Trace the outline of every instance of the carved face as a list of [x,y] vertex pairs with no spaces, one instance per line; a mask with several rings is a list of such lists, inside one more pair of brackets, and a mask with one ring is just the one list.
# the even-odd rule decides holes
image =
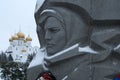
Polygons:
[[58,52],[64,48],[66,41],[65,31],[63,27],[60,22],[60,21],[53,17],[49,17],[46,21],[44,26],[45,34],[46,48],[48,55],[52,55],[56,53],[57,52]]
[[57,11],[53,9],[49,9],[43,10],[40,14],[39,11],[36,15],[37,28],[38,37],[40,41],[41,47],[46,47],[46,50],[48,55],[52,55],[71,46],[75,44],[80,42],[84,44],[85,43],[87,42],[88,38],[88,30],[89,28],[85,22],[84,22],[82,17],[75,13],[71,11],[69,11],[69,15],[67,9],[63,9],[59,8]]

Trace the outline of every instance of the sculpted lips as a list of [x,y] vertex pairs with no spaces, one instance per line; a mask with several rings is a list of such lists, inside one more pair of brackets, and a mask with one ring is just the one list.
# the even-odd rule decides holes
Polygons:
[[52,47],[56,44],[48,43],[47,43],[46,46],[48,48]]

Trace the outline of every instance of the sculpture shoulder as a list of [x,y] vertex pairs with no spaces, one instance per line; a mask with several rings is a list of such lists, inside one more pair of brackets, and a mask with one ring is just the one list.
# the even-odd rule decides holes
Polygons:
[[104,48],[113,48],[117,47],[120,43],[120,32],[119,28],[110,28],[108,27],[107,29],[103,28],[96,28],[96,30],[93,30],[92,36],[91,37],[91,41],[100,46]]
[[[92,72],[88,66],[81,67],[83,66],[79,66],[72,71],[72,72],[63,78],[66,80],[79,80],[77,79],[83,80],[87,80],[92,77],[93,78],[95,78],[91,80],[105,80],[103,79],[108,80],[113,80],[113,78],[117,76],[119,73],[120,72],[115,70],[117,69],[115,67],[111,67],[105,66],[105,64],[104,64],[100,66],[96,65],[98,66],[94,66],[94,69],[91,69],[95,71],[93,71]],[[100,74],[101,73],[103,74]]]
[[[93,31],[91,38],[92,40],[100,42],[109,40],[114,38],[114,39],[118,38],[116,39],[120,39],[119,36],[120,36],[120,32],[118,28],[112,28],[112,29],[108,27],[108,29],[101,28],[97,28],[94,30]],[[119,42],[119,41],[118,40],[118,42]]]
[[35,80],[38,76],[40,73],[41,72],[43,72],[43,68],[41,64],[36,66],[35,66],[28,69],[27,70],[27,80]]
[[77,79],[84,80],[88,80],[90,76],[90,72],[89,74],[90,70],[89,72],[90,68],[89,70],[88,66],[84,66],[84,67],[80,65],[74,69],[71,73],[64,77],[65,80],[79,80]]

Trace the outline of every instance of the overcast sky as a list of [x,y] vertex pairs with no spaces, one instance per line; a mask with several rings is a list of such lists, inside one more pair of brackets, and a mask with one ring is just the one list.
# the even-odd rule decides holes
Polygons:
[[[19,30],[20,28],[22,32],[27,36],[29,33],[30,35],[31,36],[33,40],[32,42],[32,46],[39,46],[39,44],[36,32],[36,26],[34,18],[34,13],[36,2],[36,0],[1,0],[0,3],[0,50],[6,51],[5,50],[8,48],[9,44],[9,38],[10,38],[12,34],[13,36],[15,32],[16,34]],[[44,0],[40,0],[41,2],[42,4]]]

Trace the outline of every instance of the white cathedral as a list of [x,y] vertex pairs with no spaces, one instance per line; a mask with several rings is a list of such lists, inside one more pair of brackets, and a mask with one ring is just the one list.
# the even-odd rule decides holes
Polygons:
[[32,39],[29,34],[26,38],[24,34],[24,32],[23,34],[20,30],[19,32],[14,34],[14,35],[9,38],[10,45],[6,51],[7,54],[11,54],[13,58],[13,61],[18,62],[23,62],[23,63],[27,61],[27,58],[29,54],[37,53],[37,52],[39,48],[33,48],[31,45]]

